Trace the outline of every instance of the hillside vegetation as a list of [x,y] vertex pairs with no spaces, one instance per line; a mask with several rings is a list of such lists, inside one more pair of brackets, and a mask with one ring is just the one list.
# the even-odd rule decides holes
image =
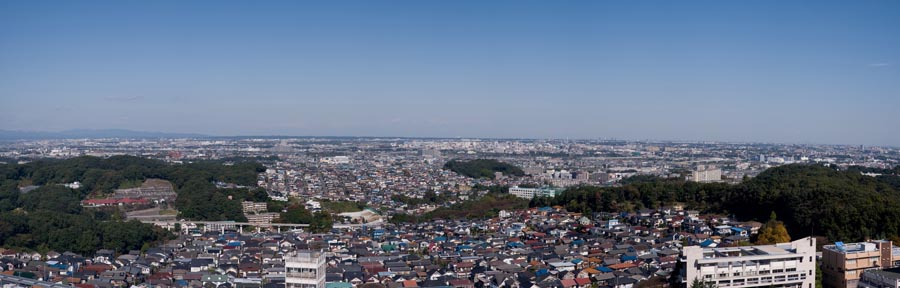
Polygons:
[[524,176],[524,171],[519,167],[492,159],[476,159],[467,161],[455,160],[448,161],[443,167],[443,169],[449,170],[468,177],[475,178],[488,178],[493,179],[495,176],[494,172],[501,172],[505,175]]
[[832,167],[794,164],[767,169],[756,177],[738,185],[715,183],[699,183],[673,179],[644,179],[619,187],[579,187],[568,189],[555,199],[534,199],[530,205],[537,206],[552,204],[565,206],[568,210],[580,212],[617,211],[631,211],[643,208],[654,208],[678,202],[685,203],[688,208],[706,212],[733,215],[742,220],[766,221],[774,211],[783,222],[794,239],[812,234],[825,236],[832,241],[854,241],[869,238],[887,238],[900,236],[900,189],[896,183],[900,183],[896,174],[883,175],[878,177],[865,176],[854,170],[840,171]]
[[490,193],[476,199],[464,201],[445,207],[440,207],[430,212],[417,216],[405,214],[399,214],[395,215],[391,218],[391,222],[395,223],[408,222],[419,222],[437,219],[453,220],[454,219],[481,219],[490,218],[498,216],[499,211],[504,210],[510,211],[528,208],[528,200],[522,199],[509,194],[495,193]]
[[[99,248],[113,249],[122,252],[141,248],[144,243],[161,240],[167,236],[166,232],[136,221],[123,222],[119,211],[114,208],[81,208],[80,201],[90,197],[103,197],[118,188],[131,186],[149,178],[165,179],[173,183],[178,196],[174,206],[180,210],[180,218],[203,220],[245,220],[241,210],[241,200],[265,201],[268,197],[263,189],[219,189],[211,182],[219,181],[248,186],[255,186],[257,174],[265,169],[257,163],[237,163],[230,165],[214,162],[203,162],[180,165],[170,165],[161,161],[129,156],[115,156],[110,158],[80,157],[64,160],[43,160],[22,164],[0,164],[0,245],[40,250],[73,251],[90,255]],[[78,189],[69,189],[60,184],[78,181],[83,185]],[[19,186],[40,185],[40,187],[26,193],[20,193]]]

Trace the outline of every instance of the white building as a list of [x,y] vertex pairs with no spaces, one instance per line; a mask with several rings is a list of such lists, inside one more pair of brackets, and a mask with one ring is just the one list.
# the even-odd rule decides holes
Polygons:
[[714,248],[702,248],[698,246],[690,246],[684,247],[680,261],[684,268],[680,276],[683,283],[688,287],[695,280],[710,282],[719,287],[782,287],[811,288],[815,286],[816,255],[814,238],[808,237],[791,242],[772,245]]
[[323,252],[305,250],[303,251],[297,251],[289,253],[284,256],[285,266],[285,288],[324,288],[326,275],[325,268],[326,259]]
[[347,156],[334,156],[332,157],[324,157],[320,159],[320,162],[331,164],[349,164],[351,159]]
[[520,198],[531,199],[537,196],[546,197],[554,197],[562,191],[560,189],[548,188],[523,188],[516,186],[512,186],[514,187],[509,188],[509,193],[515,196]]
[[722,170],[711,166],[708,167],[700,164],[696,170],[692,172],[691,180],[697,182],[716,182],[721,181]]

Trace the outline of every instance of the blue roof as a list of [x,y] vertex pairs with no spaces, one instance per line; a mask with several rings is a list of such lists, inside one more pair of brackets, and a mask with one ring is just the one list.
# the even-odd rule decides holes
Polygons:
[[572,263],[577,264],[582,262],[582,259],[575,259],[571,260]]
[[525,245],[519,242],[508,242],[507,245],[507,247],[522,247]]
[[350,283],[346,282],[328,282],[330,283],[326,283],[325,286],[327,288],[351,288],[354,286]]
[[535,272],[536,277],[537,276],[539,276],[548,275],[549,273],[548,269],[540,269]]
[[632,261],[637,260],[637,256],[635,256],[623,255],[621,258],[622,261]]
[[551,211],[552,209],[551,207],[547,206],[543,207],[542,207],[537,210],[541,211]]
[[457,252],[458,251],[463,250],[469,250],[473,249],[472,246],[468,245],[460,245],[456,247]]
[[714,241],[710,239],[708,239],[704,241],[699,245],[702,247],[708,247],[714,243]]
[[731,227],[731,230],[735,232],[740,232],[744,231],[744,229],[736,227]]
[[607,273],[609,272],[613,272],[613,270],[609,268],[603,266],[599,266],[596,268],[595,269],[601,272]]

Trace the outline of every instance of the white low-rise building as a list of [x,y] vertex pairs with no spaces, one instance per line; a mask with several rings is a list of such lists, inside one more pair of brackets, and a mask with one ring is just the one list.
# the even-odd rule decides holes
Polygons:
[[713,248],[702,248],[698,246],[692,246],[684,247],[680,261],[683,266],[681,277],[682,282],[689,287],[694,280],[713,283],[718,287],[782,287],[813,288],[815,284],[816,261],[815,238],[807,237],[792,242],[773,245]]
[[520,198],[531,199],[535,197],[554,197],[560,193],[562,189],[548,188],[523,188],[516,186],[509,188],[509,193],[515,196]]

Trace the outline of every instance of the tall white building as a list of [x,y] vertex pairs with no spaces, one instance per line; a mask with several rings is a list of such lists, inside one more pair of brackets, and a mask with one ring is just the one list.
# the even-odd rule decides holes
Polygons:
[[708,166],[700,165],[696,170],[692,172],[691,180],[697,182],[716,182],[721,181],[722,170],[717,168],[713,166]]
[[285,280],[286,288],[324,288],[326,274],[325,265],[326,261],[324,252],[303,250],[305,251],[297,251],[289,253],[284,256],[286,273],[285,274]]
[[780,287],[813,288],[815,284],[816,261],[815,238],[807,237],[792,242],[773,245],[714,248],[702,248],[698,246],[690,246],[684,247],[680,261],[683,266],[681,277],[683,283],[688,287],[695,280],[714,283],[717,287]]

